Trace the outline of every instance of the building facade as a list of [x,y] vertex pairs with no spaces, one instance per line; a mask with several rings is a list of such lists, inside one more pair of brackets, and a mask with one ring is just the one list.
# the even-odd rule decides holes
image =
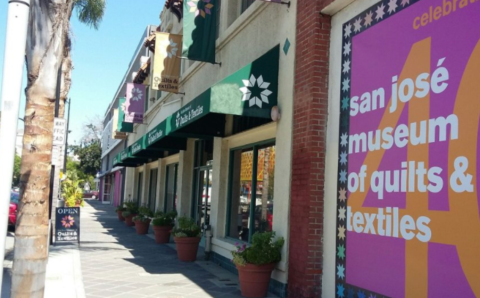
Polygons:
[[[148,60],[151,54],[143,45],[145,39],[158,28],[149,24],[141,37],[123,79],[120,83],[115,95],[106,111],[104,119],[104,130],[102,134],[102,159],[100,171],[97,178],[100,180],[100,190],[99,199],[106,204],[120,205],[123,199],[123,194],[126,172],[124,167],[117,167],[113,165],[115,157],[123,150],[127,147],[126,134],[116,132],[119,124],[117,114],[114,112],[120,108],[120,100],[125,97],[127,85],[127,83],[132,81],[142,67]],[[157,100],[156,94],[149,93],[154,99],[150,104]],[[145,104],[145,109],[148,109],[149,102],[147,100]]]
[[[232,271],[236,270],[230,260],[236,242],[249,242],[255,231],[275,231],[278,237],[283,237],[287,240],[282,252],[283,258],[274,271],[270,290],[283,297],[287,295],[288,274],[290,182],[294,81],[296,4],[286,5],[255,1],[219,1],[213,10],[217,15],[216,60],[220,65],[183,60],[180,88],[180,94],[166,93],[145,112],[145,124],[134,124],[134,133],[128,135],[128,147],[117,156],[116,166],[126,166],[124,200],[133,200],[154,210],[167,211],[176,210],[178,214],[193,217],[202,227],[211,229],[213,234],[210,259]],[[161,14],[160,31],[182,35],[182,23],[167,8]],[[204,246],[207,239],[203,238],[200,245]]]
[[[192,217],[203,227],[212,230],[210,259],[235,273],[230,258],[236,242],[250,243],[253,232],[272,230],[285,239],[281,260],[273,272],[270,290],[282,297],[479,297],[480,273],[473,252],[478,251],[478,201],[475,172],[478,132],[478,106],[474,100],[480,93],[475,82],[480,68],[478,54],[480,2],[471,0],[299,0],[282,4],[269,1],[231,0],[217,2],[210,12],[217,14],[216,64],[182,60],[179,94],[160,92],[146,109],[144,124],[137,124],[121,149],[114,152],[108,162],[125,172],[122,200],[135,201],[156,211],[177,211],[179,215]],[[163,9],[159,31],[183,35],[182,21],[168,9]],[[462,231],[449,225],[448,219],[455,220]],[[468,238],[465,230],[473,231]]]

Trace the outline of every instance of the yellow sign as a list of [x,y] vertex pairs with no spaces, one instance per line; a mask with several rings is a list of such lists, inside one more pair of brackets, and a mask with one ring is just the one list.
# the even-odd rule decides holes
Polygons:
[[182,36],[179,35],[161,32],[156,32],[156,39],[154,61],[154,66],[152,82],[152,89],[165,91],[173,93],[178,93],[180,73],[181,60],[178,55],[181,53],[182,40]]

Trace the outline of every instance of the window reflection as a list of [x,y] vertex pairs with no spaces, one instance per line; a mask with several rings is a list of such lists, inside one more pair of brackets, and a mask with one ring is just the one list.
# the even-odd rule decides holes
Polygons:
[[[250,233],[250,229],[253,227],[252,233],[258,231],[271,231],[273,222],[274,182],[275,152],[275,145],[251,148],[233,151],[232,154],[233,159],[232,162],[231,185],[230,218],[228,236],[244,241],[249,241]],[[255,178],[253,169],[256,169],[256,173]]]

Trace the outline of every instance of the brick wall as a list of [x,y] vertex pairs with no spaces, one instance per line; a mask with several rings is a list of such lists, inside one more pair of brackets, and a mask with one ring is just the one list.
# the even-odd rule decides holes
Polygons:
[[330,17],[320,15],[320,11],[334,0],[297,0],[297,26],[294,113],[293,150],[289,250],[289,272],[288,291],[289,297],[296,298],[321,297],[322,260],[323,213],[324,199],[324,172],[325,168],[326,132],[328,108],[328,71],[330,27]]

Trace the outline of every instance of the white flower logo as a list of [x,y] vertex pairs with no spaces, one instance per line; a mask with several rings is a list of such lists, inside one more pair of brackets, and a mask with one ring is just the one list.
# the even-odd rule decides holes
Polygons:
[[131,93],[132,97],[133,102],[134,101],[138,101],[142,98],[143,94],[141,90],[138,88],[133,88]]
[[200,14],[204,19],[208,13],[208,15],[211,15],[214,5],[210,3],[212,1],[210,0],[201,0],[202,3],[203,1],[204,7],[204,8],[199,10],[198,8],[198,4],[200,0],[192,0],[186,3],[189,7],[189,12],[191,13],[195,13],[195,17],[196,17]]
[[176,119],[176,126],[179,127],[180,123],[180,114],[177,114]]
[[170,49],[171,50],[167,52],[169,58],[171,58],[177,55],[178,47],[177,48],[177,43],[174,42],[173,39],[170,39],[170,44],[169,42]]
[[[249,101],[249,107],[256,105],[261,108],[263,103],[269,103],[268,97],[273,93],[267,89],[269,87],[270,83],[263,81],[263,76],[261,75],[257,78],[252,74],[249,80],[242,80],[245,86],[239,89],[243,94],[242,101]],[[264,89],[260,94],[261,99],[256,96],[251,97],[252,93],[249,87],[255,87],[256,83],[259,89]]]

